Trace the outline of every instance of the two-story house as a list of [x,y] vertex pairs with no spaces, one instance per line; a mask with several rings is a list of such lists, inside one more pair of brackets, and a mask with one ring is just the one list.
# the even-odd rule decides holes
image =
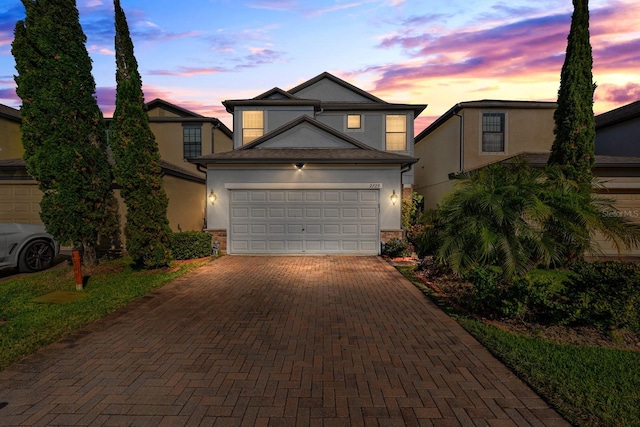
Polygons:
[[208,229],[228,254],[380,254],[381,242],[401,237],[401,200],[403,192],[410,193],[413,185],[412,165],[418,160],[414,157],[413,121],[427,106],[388,103],[330,74],[325,72],[287,91],[276,88],[250,99],[228,100],[222,103],[233,116],[234,126],[233,150],[191,159],[194,163],[207,168],[207,190],[210,200],[207,215]]
[[[535,167],[545,167],[553,141],[555,102],[505,101],[485,100],[458,103],[415,137],[415,154],[419,159],[415,166],[415,190],[425,197],[424,209],[435,209],[440,200],[454,189],[453,176],[460,172],[469,172],[495,162],[510,162],[516,157],[520,157]],[[638,148],[638,131],[640,127],[640,101],[596,116],[595,165],[592,172],[599,181],[598,192],[614,200],[614,208],[607,214],[627,217],[633,221],[640,222],[640,158]],[[617,255],[617,249],[602,236],[595,236],[604,255]],[[622,254],[635,256],[640,255],[640,247]]]
[[424,209],[435,209],[441,198],[453,190],[454,182],[451,178],[454,174],[475,169],[513,156],[524,152],[548,154],[553,140],[555,102],[482,100],[478,101],[462,102],[455,105],[415,137],[415,155],[420,159],[415,166],[415,191],[424,196]]
[[[162,182],[169,200],[167,215],[172,230],[200,230],[205,227],[206,193],[204,171],[199,171],[195,165],[186,161],[189,158],[232,149],[232,132],[219,119],[202,116],[162,100],[157,99],[147,103],[151,129],[154,133],[161,157]],[[42,195],[35,180],[28,174],[24,162],[20,128],[21,118],[19,110],[0,104],[0,222],[40,223],[40,202]],[[121,225],[125,223],[125,207],[120,198]]]

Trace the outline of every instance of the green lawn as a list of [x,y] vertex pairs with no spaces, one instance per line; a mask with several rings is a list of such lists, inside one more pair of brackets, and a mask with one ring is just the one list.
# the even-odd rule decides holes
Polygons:
[[464,316],[447,307],[444,301],[428,291],[419,279],[414,276],[411,267],[398,267],[401,273],[432,298],[496,356],[508,366],[571,423],[578,426],[640,426],[640,352],[582,346],[561,345],[540,339],[507,332],[479,321]]
[[[129,266],[130,260],[126,258],[120,260],[103,262],[90,275],[84,290],[76,292],[72,266],[61,265],[43,272],[13,278],[0,282],[0,370],[23,357],[36,351],[41,347],[51,343],[124,306],[130,302],[208,262],[210,258],[189,262],[174,262],[169,269],[150,271],[135,271]],[[79,293],[85,297],[66,303],[47,303],[37,302],[38,297],[42,297],[56,291]]]

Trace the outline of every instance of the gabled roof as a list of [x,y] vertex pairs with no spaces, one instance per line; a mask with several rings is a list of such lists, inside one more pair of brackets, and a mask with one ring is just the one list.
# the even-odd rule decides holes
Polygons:
[[[322,73],[288,91],[276,87],[252,99],[226,100],[222,102],[228,112],[233,114],[235,108],[239,106],[257,107],[278,106],[306,106],[313,107],[315,111],[401,111],[412,110],[415,118],[426,108],[427,104],[401,104],[389,103],[327,72]],[[335,102],[301,98],[294,94],[325,79],[329,80],[369,100],[365,102]]]
[[238,150],[243,150],[252,149],[258,147],[267,141],[292,129],[305,123],[349,144],[354,146],[354,147],[366,150],[373,150],[375,149],[325,124],[306,115],[302,115],[294,120],[283,125],[249,143],[237,149]]
[[640,100],[634,102],[596,116],[595,121],[596,129],[601,129],[636,118],[640,117]]
[[21,120],[21,115],[19,110],[2,104],[0,104],[0,116],[8,119],[13,121],[20,122]]
[[289,99],[301,99],[277,87],[274,88],[255,97],[252,99],[280,99],[284,98]]
[[153,100],[146,103],[147,109],[150,110],[154,108],[161,108],[171,112],[182,117],[193,117],[204,118],[204,116],[178,106],[161,99],[157,98]]
[[[243,165],[298,163],[323,164],[391,164],[407,166],[417,162],[417,158],[404,155],[377,150],[350,137],[308,116],[302,116],[284,125],[242,147],[232,151],[202,156],[188,159],[192,163],[206,165],[210,164]],[[317,130],[346,143],[346,147],[340,148],[260,148],[274,138],[300,126],[310,126]]]
[[387,104],[385,101],[333,75],[327,72],[323,72],[317,76],[293,88],[288,91],[289,93],[294,94],[317,83],[322,80],[326,79],[331,81],[348,89],[374,102]]
[[475,101],[460,102],[456,104],[421,132],[413,139],[415,144],[434,131],[462,110],[466,108],[489,109],[557,109],[557,102],[531,101],[497,100],[479,100]]

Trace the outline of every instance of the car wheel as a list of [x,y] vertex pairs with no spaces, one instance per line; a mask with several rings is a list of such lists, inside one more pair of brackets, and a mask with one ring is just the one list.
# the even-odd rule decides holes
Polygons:
[[21,252],[19,257],[18,270],[21,272],[34,272],[43,270],[48,268],[53,264],[54,258],[54,250],[50,243],[44,240],[35,240],[28,243]]

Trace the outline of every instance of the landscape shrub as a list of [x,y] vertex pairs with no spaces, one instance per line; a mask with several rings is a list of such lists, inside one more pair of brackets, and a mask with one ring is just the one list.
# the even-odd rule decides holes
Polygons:
[[205,257],[211,255],[212,250],[211,243],[211,235],[205,232],[193,231],[187,231],[183,232],[178,232],[170,234],[170,246],[174,259],[179,260],[195,259]]
[[391,239],[383,245],[382,254],[391,257],[405,257],[410,255],[407,241],[403,239]]
[[464,275],[463,279],[471,283],[471,291],[466,295],[461,303],[475,314],[490,318],[506,318],[539,323],[565,323],[566,313],[565,306],[568,300],[564,294],[565,287],[564,283],[570,273],[563,270],[549,270],[535,269],[526,275],[507,280],[502,276],[499,267],[484,268],[478,267]]
[[566,316],[571,323],[592,325],[604,330],[615,328],[625,328],[640,334],[640,265],[625,262],[601,261],[592,263],[582,262],[574,264],[571,269],[576,274],[565,283],[565,291],[568,302]]

